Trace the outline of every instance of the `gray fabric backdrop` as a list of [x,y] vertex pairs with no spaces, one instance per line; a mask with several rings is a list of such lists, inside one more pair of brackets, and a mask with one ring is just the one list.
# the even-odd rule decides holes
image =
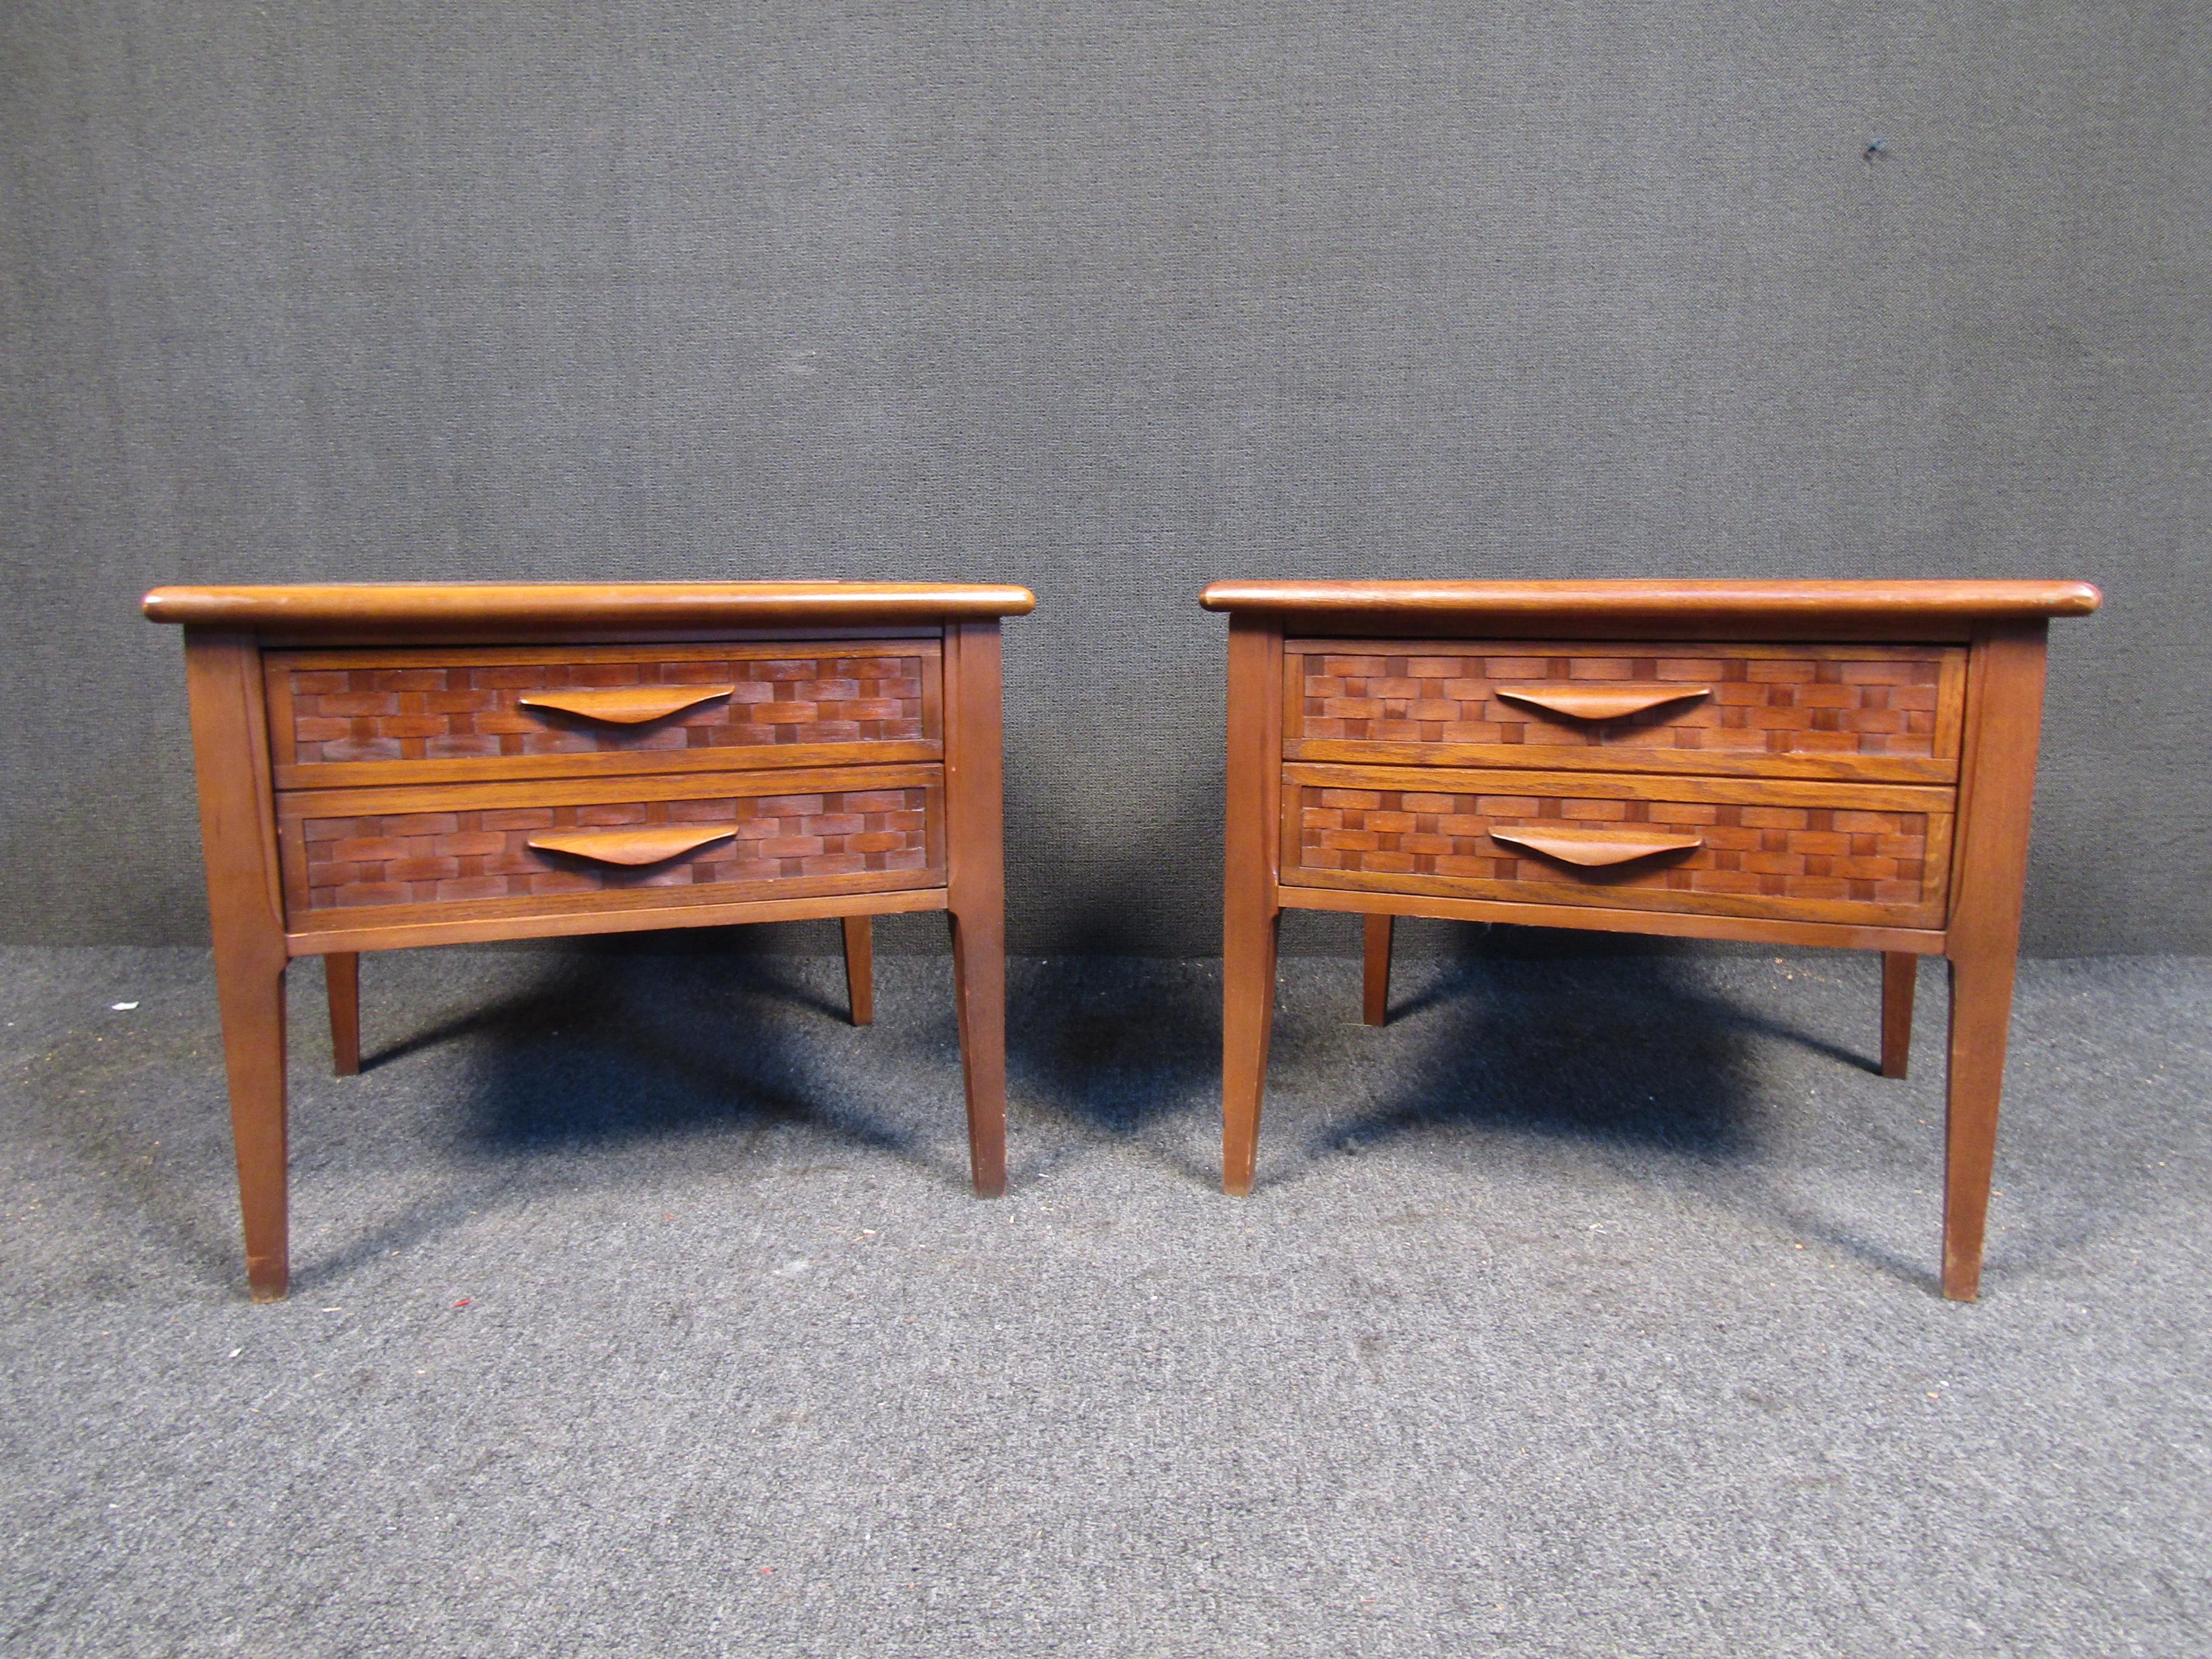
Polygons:
[[901,576],[1020,580],[1042,602],[1009,639],[1010,872],[1017,948],[1184,952],[1215,948],[1223,625],[1194,604],[1212,574],[2043,574],[2100,580],[2106,612],[2057,629],[2029,932],[2043,951],[2212,951],[2203,698],[2212,677],[2204,564],[2212,376],[2212,8],[2197,5],[1632,3],[1489,8],[261,4],[12,3],[0,9],[0,527],[7,571],[0,939],[186,942],[204,930],[176,635],[136,619],[140,590],[166,579]]

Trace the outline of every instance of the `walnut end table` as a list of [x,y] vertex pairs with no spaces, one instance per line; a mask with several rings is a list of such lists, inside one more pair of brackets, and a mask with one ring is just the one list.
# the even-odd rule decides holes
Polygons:
[[1905,1074],[1917,957],[1943,954],[1951,971],[1942,1289],[1954,1300],[1977,1296],[2019,933],[2050,618],[2093,612],[2099,590],[2072,581],[1218,581],[1200,602],[1230,615],[1224,1049],[1224,1186],[1235,1195],[1251,1190],[1273,999],[1278,919],[1290,907],[1365,915],[1365,1018],[1384,1018],[1392,917],[1401,915],[1878,951],[1883,954],[1882,1073]]
[[358,1068],[358,953],[408,946],[772,921],[842,918],[853,1019],[872,1018],[871,916],[944,909],[951,917],[974,1190],[1004,1191],[1005,1083],[1000,617],[1030,612],[1034,597],[1018,586],[828,583],[167,586],[146,596],[147,617],[182,625],[216,969],[252,1295],[281,1298],[289,1278],[283,972],[295,957],[325,957],[337,1070]]

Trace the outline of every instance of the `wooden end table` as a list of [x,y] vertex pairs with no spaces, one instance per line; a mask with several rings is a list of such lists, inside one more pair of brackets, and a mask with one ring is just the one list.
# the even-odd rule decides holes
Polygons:
[[872,1018],[871,916],[943,909],[951,916],[974,1189],[986,1197],[1004,1191],[1005,1085],[1000,617],[1030,612],[1034,597],[1018,586],[828,583],[168,586],[146,596],[149,617],[181,624],[251,1293],[259,1301],[283,1297],[289,1277],[283,975],[293,957],[325,957],[337,1070],[358,1068],[358,953],[398,947],[772,921],[842,917],[854,1020]]
[[1220,581],[1200,601],[1230,615],[1224,1054],[1224,1186],[1235,1195],[1250,1192],[1273,1007],[1278,919],[1290,907],[1365,915],[1365,1018],[1384,1018],[1392,918],[1401,915],[1880,951],[1883,955],[1882,1073],[1904,1076],[1917,957],[1943,954],[1952,973],[1942,1291],[1960,1301],[1977,1296],[2022,901],[2049,618],[2094,611],[2099,590],[2068,581]]

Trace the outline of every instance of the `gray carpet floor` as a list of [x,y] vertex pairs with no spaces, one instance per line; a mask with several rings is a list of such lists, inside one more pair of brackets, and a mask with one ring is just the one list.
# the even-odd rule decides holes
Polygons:
[[968,1197],[948,964],[940,956],[886,959],[876,1027],[847,1026],[836,961],[626,952],[421,951],[365,963],[367,1073],[331,1079],[318,968],[294,971],[294,1297],[268,1308],[245,1301],[212,990],[198,952],[0,952],[0,1650],[9,1655],[2194,1655],[2212,1652],[2212,1244],[2207,1242],[2212,962],[2134,959],[2025,965],[1983,1302],[1938,1299],[1942,981],[1926,968],[1912,1080],[1874,1076],[1878,968],[1868,956],[1463,958],[1401,963],[1392,1026],[1361,1027],[1355,963],[1286,962],[1258,1190],[1241,1203],[1218,1192],[1218,967],[1203,962],[1024,961],[1014,968],[1011,1196]]

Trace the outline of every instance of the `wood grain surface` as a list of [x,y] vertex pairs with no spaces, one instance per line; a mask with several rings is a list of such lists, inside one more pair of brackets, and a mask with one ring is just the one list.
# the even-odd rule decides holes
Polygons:
[[283,1298],[289,1288],[288,1133],[284,974],[287,962],[266,740],[266,715],[255,643],[248,635],[188,629],[185,662],[216,978],[240,1189],[249,1291],[257,1302]]
[[1800,615],[1823,627],[1848,629],[1853,620],[1887,614],[1911,623],[1942,619],[2018,618],[2088,615],[2102,598],[2094,585],[2076,580],[1221,580],[1208,584],[1200,601],[1207,610],[1262,611],[1275,615],[1386,613],[1400,617],[1447,617],[1472,622],[1487,617],[1522,616],[1555,624],[1600,616],[1632,621],[1691,618],[1726,627],[1754,617]]
[[[641,816],[639,828],[565,830],[555,828],[526,835],[522,845],[529,851],[567,855],[624,868],[637,868],[661,863],[738,833],[734,825],[645,823]],[[434,849],[438,844],[435,837],[422,838]],[[544,809],[550,822],[554,809]],[[641,814],[652,811],[650,806],[639,808]],[[433,860],[442,866],[447,860]]]
[[1224,920],[1223,1183],[1231,1195],[1249,1196],[1255,1176],[1258,1133],[1273,1024],[1279,917],[1279,886],[1281,717],[1284,654],[1281,629],[1266,617],[1237,616],[1231,617],[1229,637]]
[[1364,915],[1364,1018],[1387,1017],[1391,917],[1400,915],[1882,951],[1881,1071],[1902,1078],[1909,1054],[1917,956],[1946,953],[1952,972],[1942,1291],[1955,1300],[1978,1294],[2032,805],[2048,617],[2092,612],[2101,596],[2081,582],[1215,582],[1201,602],[1231,614],[1224,992],[1224,1187],[1251,1190],[1272,1010],[1274,927],[1284,906]]
[[143,600],[144,614],[153,621],[254,631],[310,632],[366,629],[448,635],[483,629],[582,629],[641,628],[665,631],[702,628],[910,623],[933,625],[954,619],[1024,615],[1034,608],[1035,598],[1026,588],[1005,585],[838,582],[672,582],[626,584],[382,583],[282,586],[175,586],[154,589]]
[[1030,609],[1027,590],[1000,586],[828,584],[170,588],[147,596],[149,617],[185,623],[186,666],[250,1289],[259,1300],[283,1297],[289,1283],[283,972],[293,956],[324,954],[335,1069],[349,1076],[360,1066],[360,952],[434,945],[836,917],[842,923],[853,1021],[872,1021],[872,915],[950,910],[973,1183],[979,1195],[1005,1188],[1005,967],[1000,617]]
[[973,1191],[981,1198],[1002,1195],[1006,1186],[1006,1038],[1002,657],[1000,623],[995,619],[953,623],[946,629],[948,696],[945,782],[947,818],[947,905],[952,940],[956,1011],[963,1055]]
[[1641,653],[1604,641],[1318,641],[1302,638],[1287,642],[1286,752],[1295,757],[1440,763],[1603,765],[1611,769],[1953,781],[1956,775],[1966,651],[1948,647],[1679,646]]
[[1810,799],[1794,805],[1754,805],[1681,798],[1705,791],[1666,787],[1675,780],[1634,780],[1650,793],[1607,799],[1531,787],[1519,780],[1557,775],[1497,773],[1476,788],[1434,789],[1428,774],[1368,776],[1358,787],[1291,781],[1285,790],[1283,883],[1557,903],[1921,927],[1943,924],[1952,817],[1948,791],[1906,811]]
[[280,789],[374,782],[571,775],[941,758],[941,644],[933,637],[876,641],[544,648],[270,652],[264,659]]

